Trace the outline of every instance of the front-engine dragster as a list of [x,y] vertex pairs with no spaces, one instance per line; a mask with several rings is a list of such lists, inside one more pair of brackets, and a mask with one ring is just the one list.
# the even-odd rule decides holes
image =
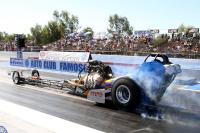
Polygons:
[[[167,56],[163,54],[150,54],[140,66],[135,70],[133,70],[133,73],[127,73],[127,75],[118,77],[114,75],[110,66],[105,65],[103,62],[90,60],[86,68],[79,72],[77,79],[68,80],[60,81],[49,81],[56,84],[62,88],[66,88],[70,89],[73,93],[81,95],[92,101],[99,103],[106,103],[108,99],[113,102],[116,107],[121,108],[135,108],[143,104],[155,104],[159,102],[164,94],[167,88],[173,81],[178,73],[182,72],[181,71],[180,65],[171,63]],[[13,74],[13,82],[17,84],[23,82],[29,83],[30,82],[40,83],[44,82],[48,82],[47,80],[41,79],[37,70],[32,70],[32,77],[27,78],[23,78],[20,74],[22,72],[14,71]]]

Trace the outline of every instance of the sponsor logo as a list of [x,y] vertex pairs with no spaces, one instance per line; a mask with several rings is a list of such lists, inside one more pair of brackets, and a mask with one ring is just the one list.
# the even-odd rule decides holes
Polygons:
[[46,56],[46,52],[42,51],[43,52],[40,52],[39,56],[41,57],[45,57]]
[[23,59],[21,59],[11,58],[10,61],[10,65],[13,66],[23,66]]
[[90,90],[88,95],[87,98],[89,100],[94,101],[98,103],[105,103],[105,90],[103,89],[96,89],[94,90]]
[[101,92],[96,92],[92,91],[91,94],[91,96],[100,97],[104,96],[103,95],[103,93]]
[[29,67],[29,60],[27,58],[25,61],[25,67]]

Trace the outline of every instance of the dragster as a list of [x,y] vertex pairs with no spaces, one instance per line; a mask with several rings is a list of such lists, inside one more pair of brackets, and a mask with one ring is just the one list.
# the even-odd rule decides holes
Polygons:
[[[42,79],[41,80],[40,75],[38,70],[32,70],[31,76],[25,78],[22,71],[16,70],[12,72],[12,79],[15,84],[26,83],[32,83],[41,85],[42,84],[46,84],[55,85],[60,87],[60,89],[67,88],[72,92],[87,98],[89,100],[93,101],[97,103],[105,104],[110,100],[117,108],[134,109],[140,106],[149,104],[156,105],[161,99],[169,85],[173,82],[177,74],[181,72],[181,68],[179,64],[173,64],[165,54],[149,54],[141,65],[133,72],[134,74],[129,73],[126,75],[117,77],[114,74],[110,66],[104,64],[103,62],[95,60],[89,60],[86,67],[78,73],[78,78],[69,80],[58,81],[54,80]],[[83,73],[84,69],[86,69],[86,73]]]

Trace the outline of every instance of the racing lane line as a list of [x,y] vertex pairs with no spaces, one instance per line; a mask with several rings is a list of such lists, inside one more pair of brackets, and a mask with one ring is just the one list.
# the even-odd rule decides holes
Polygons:
[[[200,89],[198,90],[192,89],[188,87],[192,87],[190,86],[177,86],[176,90],[177,88],[177,90],[188,91],[193,92],[200,93]],[[199,82],[199,84],[200,84],[200,83]]]
[[180,90],[190,91],[200,93],[200,90],[196,90],[183,87],[181,88],[177,88]]
[[[75,123],[69,121],[53,116],[37,111],[26,107],[9,102],[4,100],[0,99],[0,104],[1,106],[0,111],[2,112],[16,117],[30,123],[47,129],[50,131],[57,132],[55,133],[72,132],[78,132],[85,133],[83,132],[92,133],[101,133],[103,132],[89,127],[88,127]],[[19,125],[22,126],[24,125]]]

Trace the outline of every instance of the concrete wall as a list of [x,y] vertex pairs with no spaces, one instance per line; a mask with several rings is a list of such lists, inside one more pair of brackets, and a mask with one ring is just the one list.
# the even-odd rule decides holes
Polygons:
[[[93,54],[92,56],[94,60],[100,60],[106,62],[122,63],[129,64],[140,64],[144,61],[145,57],[143,56],[134,56],[112,55],[107,55]],[[200,70],[200,59],[193,59],[175,58],[171,58],[170,60],[174,63],[179,64],[181,65],[183,69],[187,69]],[[9,60],[10,57],[15,58],[16,56],[16,52],[7,52],[1,51],[0,54],[0,59],[3,60]],[[39,56],[39,52],[23,52],[23,56],[24,58],[33,57],[37,57]]]
[[[118,70],[116,71],[119,73],[123,73],[128,71],[132,71],[132,70],[135,66],[129,64],[139,64],[143,63],[143,62],[145,58],[144,56],[136,56],[112,55],[108,55],[92,54],[93,60],[100,60],[104,62],[113,63],[115,63],[111,65],[111,66],[114,71]],[[175,58],[170,58],[171,61],[176,64],[180,64],[182,68],[182,69],[187,70],[192,70],[193,74],[200,75],[199,73],[200,69],[200,59],[193,59]],[[16,52],[7,52],[1,51],[0,54],[0,60],[9,60],[10,57],[15,58],[16,56]],[[23,55],[24,58],[33,57],[37,57],[39,56],[39,52],[24,52]],[[126,67],[126,69],[123,68]],[[124,64],[126,65],[123,65]]]
[[[0,51],[0,60],[9,60],[11,58],[16,58],[16,52],[10,52],[4,51]],[[37,52],[23,52],[23,56],[24,58],[33,57],[38,57],[39,53]]]

